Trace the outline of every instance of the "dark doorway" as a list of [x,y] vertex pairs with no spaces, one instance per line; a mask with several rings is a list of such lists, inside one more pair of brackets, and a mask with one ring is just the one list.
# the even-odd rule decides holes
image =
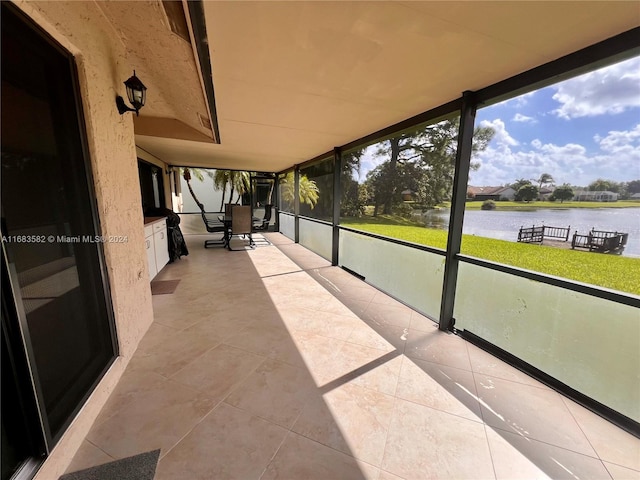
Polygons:
[[143,211],[153,208],[157,209],[166,207],[165,200],[163,176],[163,172],[161,168],[145,161],[138,159],[138,163],[139,179],[141,191]]

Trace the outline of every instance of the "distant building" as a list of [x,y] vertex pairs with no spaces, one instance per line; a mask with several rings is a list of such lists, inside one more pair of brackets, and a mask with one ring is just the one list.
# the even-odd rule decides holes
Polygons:
[[407,202],[408,201],[415,201],[416,193],[409,189],[402,191],[401,194],[403,201]]
[[575,192],[574,197],[574,201],[586,201],[609,202],[614,202],[618,200],[618,194],[614,192],[608,191],[596,191],[580,190]]
[[636,200],[634,199],[639,199],[640,201],[640,193],[635,193],[630,196],[630,198]]
[[492,200],[496,201],[501,200],[514,200],[516,191],[512,188],[503,186],[494,187],[490,186],[484,187],[467,186],[467,199],[472,200],[484,201],[485,200]]
[[543,187],[539,189],[538,200],[542,200],[545,201],[549,199],[549,198],[553,193],[555,189],[555,187]]

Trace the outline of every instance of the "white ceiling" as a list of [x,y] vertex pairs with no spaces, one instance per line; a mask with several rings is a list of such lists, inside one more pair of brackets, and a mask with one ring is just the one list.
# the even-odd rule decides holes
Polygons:
[[634,1],[544,2],[364,1],[352,2],[296,1],[290,2],[204,1],[221,144],[149,135],[156,132],[136,128],[136,144],[169,164],[263,171],[279,171],[303,162],[373,132],[457,98],[466,90],[477,90],[640,25],[640,4]]

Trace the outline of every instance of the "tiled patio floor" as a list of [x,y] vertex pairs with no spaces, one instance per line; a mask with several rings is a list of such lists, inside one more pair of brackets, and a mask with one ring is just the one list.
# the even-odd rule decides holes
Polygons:
[[174,294],[153,296],[155,321],[68,470],[72,471],[154,449],[162,448],[156,479],[289,479],[470,479],[559,478],[582,479],[640,479],[640,441],[517,370],[455,336],[438,331],[434,323],[279,234],[267,234],[274,244],[247,252],[230,252],[219,248],[203,249],[204,236],[188,236],[190,255],[166,267],[157,279],[181,279]]

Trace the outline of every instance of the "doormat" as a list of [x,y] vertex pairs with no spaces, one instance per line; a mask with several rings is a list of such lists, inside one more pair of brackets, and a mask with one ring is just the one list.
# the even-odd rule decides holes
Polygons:
[[160,452],[160,449],[129,457],[61,476],[58,480],[153,480],[155,473]]
[[175,290],[180,281],[179,279],[177,280],[167,280],[161,281],[163,280],[151,281],[151,287],[152,295],[170,294],[174,293]]

